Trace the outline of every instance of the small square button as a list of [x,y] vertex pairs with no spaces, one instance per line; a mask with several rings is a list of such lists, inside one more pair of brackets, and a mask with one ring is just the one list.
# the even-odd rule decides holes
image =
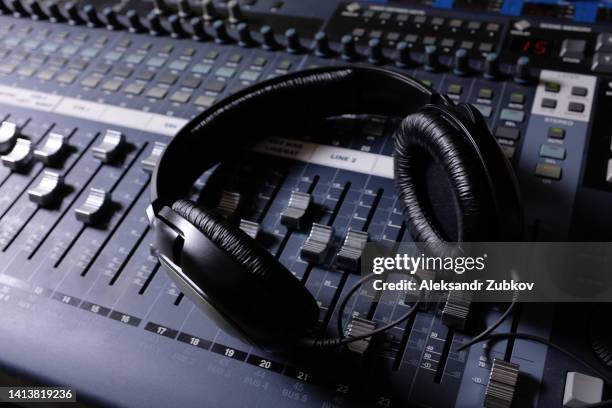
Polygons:
[[478,98],[489,100],[492,99],[494,93],[492,89],[488,88],[483,88],[481,89],[480,89],[478,94]]
[[550,127],[547,133],[547,137],[557,139],[564,139],[565,135],[565,129],[558,127]]
[[545,84],[545,90],[548,92],[559,93],[561,89],[561,84],[556,82],[551,81],[547,81]]
[[194,102],[194,104],[198,106],[207,108],[213,105],[214,101],[215,101],[215,97],[208,95],[199,95]]
[[94,67],[94,71],[101,74],[105,74],[109,72],[111,68],[111,65],[107,63],[99,63]]
[[213,61],[217,59],[219,55],[219,52],[212,50],[205,55],[205,59]]
[[568,110],[571,112],[581,113],[584,112],[585,108],[585,105],[581,103],[574,102],[570,102],[568,105]]
[[66,84],[70,84],[74,82],[77,76],[77,74],[70,72],[65,72],[58,76],[56,79],[58,82]]
[[515,92],[510,95],[510,100],[509,98],[510,103],[519,104],[524,104],[525,100],[525,95],[522,93]]
[[228,58],[227,62],[235,64],[239,64],[242,59],[242,55],[240,54],[233,54]]
[[167,59],[167,58],[157,56],[149,59],[146,63],[146,65],[157,68],[159,68],[164,65]]
[[167,72],[160,74],[158,77],[159,82],[164,84],[171,85],[175,83],[177,81],[178,77],[177,75]]
[[540,150],[540,156],[542,157],[556,159],[560,160],[564,160],[566,156],[566,152],[565,148],[561,146],[551,145],[541,145]]
[[102,89],[106,91],[115,92],[120,88],[123,83],[123,80],[116,79],[112,79],[102,84]]
[[181,71],[185,70],[188,65],[188,62],[183,60],[173,60],[169,65],[169,69],[174,70]]
[[539,163],[536,167],[535,174],[540,177],[550,179],[557,180],[561,179],[562,172],[561,167],[552,164],[544,163]]
[[85,87],[94,88],[101,82],[102,76],[98,74],[92,74],[81,81],[81,86]]
[[222,92],[225,88],[226,87],[226,83],[221,81],[214,80],[210,80],[205,86],[205,90],[218,93]]
[[146,95],[149,97],[157,99],[163,99],[167,94],[167,88],[158,86],[155,86],[148,91]]
[[135,77],[140,80],[149,81],[153,79],[155,75],[155,71],[148,69],[141,69],[136,73]]
[[227,67],[221,67],[216,70],[215,75],[221,77],[225,78],[229,78],[233,77],[236,71],[236,69],[235,68]]
[[450,84],[447,89],[447,93],[453,95],[459,95],[462,93],[463,89],[463,88],[461,85],[457,84]]
[[253,60],[253,66],[260,67],[262,67],[266,65],[267,61],[267,59],[263,57],[258,57]]
[[492,43],[481,43],[479,47],[479,51],[488,53],[489,52],[493,51],[494,46],[493,45]]
[[195,64],[192,68],[192,72],[198,73],[204,75],[208,74],[210,71],[212,67],[210,64],[206,64],[198,63],[199,64]]
[[541,104],[542,107],[544,108],[555,109],[557,105],[557,101],[555,99],[543,98]]
[[193,75],[190,75],[181,82],[181,86],[182,86],[194,89],[200,86],[201,82],[202,82],[200,78]]
[[134,64],[134,65],[139,64],[141,63],[145,56],[146,55],[142,54],[135,53],[127,56],[124,61],[127,63]]
[[512,109],[502,109],[500,116],[500,120],[511,121],[521,123],[523,122],[525,114],[523,111]]
[[292,62],[289,60],[283,60],[277,65],[277,69],[285,71],[289,70],[292,66]]
[[242,72],[239,78],[244,81],[254,82],[258,80],[260,77],[260,72],[251,70],[247,70]]
[[474,46],[474,42],[472,41],[462,41],[460,44],[460,48],[462,48],[469,51],[470,50],[472,50]]
[[126,86],[123,91],[124,93],[134,95],[140,95],[143,91],[145,87],[146,86],[142,83],[138,82],[134,82]]
[[191,97],[191,92],[183,91],[176,91],[170,98],[171,101],[180,103],[184,103],[188,102]]
[[114,75],[121,77],[127,78],[128,77],[132,74],[133,71],[132,68],[131,68],[127,66],[123,66],[119,67],[115,70]]
[[475,106],[485,118],[487,118],[491,117],[492,113],[492,107],[488,105],[478,104],[474,104],[474,108]]
[[587,96],[588,92],[588,89],[584,87],[572,87],[571,94],[574,96],[579,96],[583,97]]

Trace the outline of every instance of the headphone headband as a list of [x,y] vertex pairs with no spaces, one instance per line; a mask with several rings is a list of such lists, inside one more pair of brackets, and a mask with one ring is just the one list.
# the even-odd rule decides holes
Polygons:
[[[335,116],[351,113],[356,114],[364,113],[403,117],[430,102],[434,96],[433,92],[417,81],[400,73],[386,69],[366,67],[328,67],[302,71],[264,81],[226,98],[201,114],[180,130],[165,150],[152,176],[151,202],[155,214],[161,208],[186,195],[199,176],[224,158],[236,147],[255,143],[259,139],[252,139],[255,130],[269,129],[273,125],[282,127],[294,125],[298,121]],[[217,133],[221,130],[230,137]]]

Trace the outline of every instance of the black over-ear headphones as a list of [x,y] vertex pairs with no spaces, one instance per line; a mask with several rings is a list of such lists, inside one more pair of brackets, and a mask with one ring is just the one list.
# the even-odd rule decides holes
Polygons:
[[[155,233],[154,246],[160,261],[181,290],[227,331],[268,349],[291,347],[295,345],[334,345],[341,341],[313,341],[311,332],[320,314],[315,300],[305,287],[259,243],[212,211],[186,199],[194,183],[203,172],[231,156],[234,151],[254,143],[273,130],[289,130],[308,120],[351,114],[374,114],[405,118],[395,132],[394,175],[399,196],[405,208],[406,222],[414,240],[435,243],[446,241],[518,241],[522,233],[522,211],[516,180],[510,165],[479,112],[470,105],[454,103],[446,98],[436,94],[412,78],[394,71],[368,67],[334,67],[307,70],[268,80],[232,95],[216,104],[186,125],[172,140],[161,157],[152,177],[151,202],[148,215]],[[450,187],[456,222],[454,237],[449,235],[435,218],[435,204],[426,199],[427,180],[423,173],[428,162],[435,162],[445,174]]]

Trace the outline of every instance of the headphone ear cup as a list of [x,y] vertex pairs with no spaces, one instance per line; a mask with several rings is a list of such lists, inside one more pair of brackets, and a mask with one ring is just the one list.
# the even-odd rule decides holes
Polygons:
[[[482,163],[468,139],[444,115],[445,107],[436,106],[435,108],[426,107],[404,119],[396,131],[395,138],[394,161],[395,180],[400,199],[404,208],[409,229],[415,240],[428,243],[435,243],[447,241],[468,242],[489,241],[494,237],[494,204],[487,177],[483,170]],[[445,214],[440,214],[439,207],[445,207]],[[446,192],[440,191],[445,185]],[[452,198],[448,201],[449,191]],[[432,167],[438,171],[431,171]]]
[[[208,276],[215,281],[210,285],[221,289],[222,296],[209,293],[206,287],[200,288],[210,296],[215,296],[212,300],[223,309],[233,322],[248,322],[259,329],[269,326],[271,331],[285,330],[302,333],[313,327],[318,318],[319,310],[318,305],[308,290],[281,264],[263,247],[240,229],[228,223],[224,218],[212,211],[207,210],[190,200],[177,200],[172,206],[172,210],[188,221],[229,258],[237,267],[225,276]],[[271,343],[278,340],[278,334],[269,332],[268,335],[259,333],[257,337],[265,342],[269,339]],[[232,294],[232,289],[241,290],[250,283],[255,283],[257,287],[247,288],[246,293],[238,296]],[[231,285],[227,284],[229,275],[236,277]],[[186,271],[186,273],[200,273],[203,271]],[[250,333],[243,327],[239,327],[240,331]],[[274,302],[276,307],[270,307],[270,302]],[[271,325],[275,320],[278,325]],[[201,269],[207,265],[199,265]]]

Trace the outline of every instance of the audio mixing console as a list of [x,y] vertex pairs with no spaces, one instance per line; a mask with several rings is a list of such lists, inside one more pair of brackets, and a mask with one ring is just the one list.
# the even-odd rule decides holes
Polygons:
[[[74,387],[82,404],[136,407],[319,407],[380,406],[460,407],[497,406],[579,407],[586,401],[610,398],[611,388],[597,391],[602,372],[611,374],[610,307],[603,304],[522,304],[496,331],[542,335],[600,369],[598,373],[550,347],[518,338],[456,350],[503,314],[504,306],[474,305],[458,326],[444,322],[445,302],[418,310],[413,318],[374,338],[368,348],[291,355],[271,354],[239,341],[218,328],[172,283],[150,249],[152,235],[146,213],[151,173],[166,145],[184,124],[220,99],[258,81],[307,68],[343,64],[368,64],[404,71],[456,101],[470,102],[480,110],[516,171],[525,207],[528,241],[606,241],[612,238],[612,121],[612,3],[605,1],[486,0],[421,0],[356,2],[283,0],[197,1],[104,0],[88,2],[0,0],[0,385],[64,385]],[[358,241],[411,241],[394,189],[390,158],[395,118],[354,115],[314,123],[248,151],[236,145],[232,160],[205,174],[193,189],[194,198],[216,209],[260,242],[302,281],[320,305],[320,333],[333,329],[340,296],[360,277],[337,265],[335,254]],[[349,303],[344,317],[359,316],[381,326],[409,309],[410,301],[386,293],[379,297],[365,289]],[[280,219],[289,207],[312,206],[313,220],[290,230]],[[303,256],[311,231],[322,234],[327,256]]]

